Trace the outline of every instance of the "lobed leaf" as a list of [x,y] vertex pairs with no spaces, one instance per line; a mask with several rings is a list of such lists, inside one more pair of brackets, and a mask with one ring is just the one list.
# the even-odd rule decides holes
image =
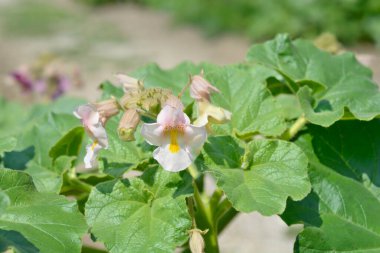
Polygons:
[[253,46],[249,51],[247,57],[248,61],[258,63],[266,66],[275,70],[282,75],[291,91],[296,94],[300,102],[301,107],[307,119],[314,124],[325,126],[329,126],[343,117],[352,116],[361,120],[370,120],[380,114],[380,93],[376,84],[371,80],[372,75],[369,69],[358,63],[355,57],[352,53],[345,53],[335,56],[318,49],[309,42],[301,40],[291,41],[287,35],[279,35],[273,40],[260,45]]
[[91,193],[85,209],[86,216],[88,223],[91,227],[91,231],[100,241],[104,242],[108,250],[112,253],[126,253],[131,252],[135,253],[156,252],[173,252],[176,246],[183,244],[188,239],[188,231],[191,227],[191,220],[187,211],[185,196],[189,193],[186,186],[185,182],[178,173],[169,173],[160,168],[158,169],[149,169],[139,178],[134,178],[130,180],[119,180],[100,184],[93,189]]
[[241,148],[235,140],[227,136],[210,137],[204,148],[207,159],[206,163],[217,179],[217,185],[223,190],[235,209],[239,211],[246,212],[258,211],[264,215],[270,215],[282,213],[285,208],[287,198],[290,197],[295,200],[300,200],[306,196],[310,191],[310,185],[307,174],[307,167],[308,161],[306,155],[294,144],[289,142],[277,140],[255,140],[246,145],[245,149]]

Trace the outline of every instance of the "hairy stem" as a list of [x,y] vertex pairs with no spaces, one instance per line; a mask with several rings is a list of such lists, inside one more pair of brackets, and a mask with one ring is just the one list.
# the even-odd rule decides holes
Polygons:
[[189,80],[187,84],[183,87],[181,91],[178,95],[178,98],[181,98],[186,90],[190,87],[192,80],[192,78],[190,74],[189,76]]
[[192,220],[192,227],[193,229],[197,228],[195,216],[194,202],[194,198],[193,197],[189,197],[187,198],[186,199],[188,208],[190,216],[191,216]]

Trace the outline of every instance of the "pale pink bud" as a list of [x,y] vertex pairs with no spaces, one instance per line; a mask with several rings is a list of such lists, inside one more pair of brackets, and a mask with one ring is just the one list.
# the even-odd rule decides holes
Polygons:
[[112,98],[110,99],[96,103],[93,105],[97,108],[96,109],[100,116],[100,120],[104,126],[107,121],[107,120],[113,116],[117,115],[119,112],[119,106],[115,98]]
[[206,80],[204,79],[202,75],[196,75],[191,78],[190,92],[190,96],[196,100],[198,101],[203,100],[205,100],[210,101],[210,97],[211,93],[215,92],[219,93],[220,91]]
[[143,86],[141,82],[139,80],[129,76],[121,74],[117,74],[116,76],[120,83],[122,83],[124,92],[126,92],[138,90],[142,88]]
[[184,107],[180,99],[177,97],[173,95],[170,95],[166,101],[165,100],[165,105],[168,105],[172,107],[180,110],[183,111]]
[[140,121],[140,116],[136,109],[128,109],[123,115],[119,123],[118,130],[119,138],[123,140],[124,141],[131,141],[135,140],[134,135],[134,133]]
[[202,235],[206,234],[208,231],[209,230],[203,231],[202,231],[199,229],[196,228],[189,231],[190,237],[189,243],[190,249],[192,253],[204,253],[205,245],[205,243]]

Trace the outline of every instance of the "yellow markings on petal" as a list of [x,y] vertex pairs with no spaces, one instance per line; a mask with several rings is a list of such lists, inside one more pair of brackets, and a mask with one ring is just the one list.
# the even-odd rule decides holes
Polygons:
[[95,148],[98,143],[98,142],[96,139],[91,146],[91,150],[94,151]]
[[178,144],[177,138],[178,132],[175,130],[170,130],[170,141],[169,150],[171,153],[175,153],[179,152],[180,148],[180,146]]

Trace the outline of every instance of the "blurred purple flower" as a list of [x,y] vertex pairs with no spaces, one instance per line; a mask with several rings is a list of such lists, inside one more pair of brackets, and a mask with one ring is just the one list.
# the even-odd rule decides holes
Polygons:
[[55,91],[52,96],[53,101],[55,99],[56,99],[65,93],[70,88],[71,84],[71,83],[68,77],[63,75],[61,75],[56,78],[57,84],[56,90]]
[[20,70],[13,71],[11,74],[12,78],[19,84],[24,91],[33,91],[33,82],[30,76],[27,72],[20,69]]

